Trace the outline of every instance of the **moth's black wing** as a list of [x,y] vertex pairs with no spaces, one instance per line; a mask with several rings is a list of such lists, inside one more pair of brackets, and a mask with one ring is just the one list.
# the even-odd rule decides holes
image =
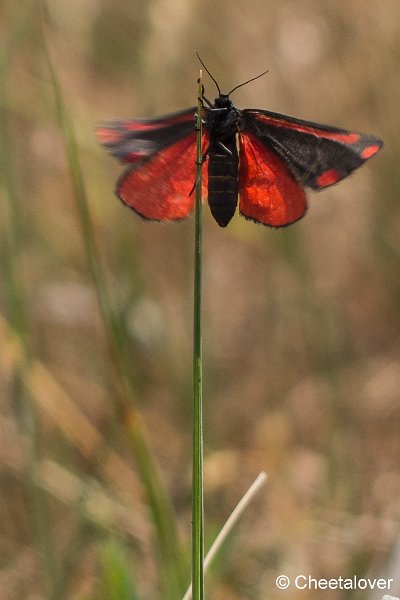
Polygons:
[[345,130],[259,109],[243,109],[242,114],[242,120],[241,125],[244,136],[248,132],[252,133],[268,148],[280,156],[286,163],[300,185],[309,187],[315,190],[323,189],[340,181],[378,152],[383,146],[382,140],[374,136]]
[[184,110],[152,119],[121,120],[102,123],[96,131],[98,140],[117,159],[125,163],[134,163],[150,157],[165,148],[177,142],[194,131],[194,120],[196,108],[192,107]]

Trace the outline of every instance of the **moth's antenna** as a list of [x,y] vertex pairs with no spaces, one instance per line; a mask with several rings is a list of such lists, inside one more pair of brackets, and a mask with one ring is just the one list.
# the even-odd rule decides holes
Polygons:
[[[270,71],[268,69],[260,74],[234,87],[226,96],[229,96],[235,91],[239,88],[251,82],[260,78]],[[198,58],[200,62],[203,67],[215,84],[217,88],[219,94],[221,95],[221,91],[217,81],[216,80],[210,72],[202,60],[197,51],[196,52],[197,58]]]
[[260,78],[270,71],[268,70],[267,70],[262,73],[234,87],[227,95],[230,96],[234,91],[243,86],[255,80]]
[[203,67],[215,84],[217,88],[219,94],[221,95],[221,91],[218,84],[216,80],[210,72],[200,57],[197,51],[196,52],[197,58],[198,58],[200,62]]

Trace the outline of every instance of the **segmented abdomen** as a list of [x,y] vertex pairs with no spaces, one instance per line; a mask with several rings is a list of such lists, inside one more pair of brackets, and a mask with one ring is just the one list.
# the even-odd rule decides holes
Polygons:
[[223,147],[210,147],[208,154],[208,201],[212,215],[216,220],[220,226],[225,227],[231,220],[236,210],[238,195],[238,155],[236,145],[236,138],[228,142],[224,141]]

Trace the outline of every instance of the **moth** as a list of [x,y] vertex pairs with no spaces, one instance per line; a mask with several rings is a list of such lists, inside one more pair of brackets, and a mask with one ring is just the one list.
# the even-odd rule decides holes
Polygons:
[[[302,218],[307,208],[306,187],[318,191],[338,183],[376,154],[383,146],[382,140],[375,136],[320,124],[261,109],[238,109],[229,97],[235,90],[263,74],[235,87],[227,94],[222,93],[216,80],[202,63],[217,87],[218,95],[213,102],[203,99],[203,125],[202,142],[203,152],[202,195],[207,198],[212,215],[221,227],[226,227],[234,215],[238,204],[240,214],[247,219],[272,227],[286,226]],[[144,218],[157,221],[172,221],[186,218],[194,207],[193,185],[195,180],[196,136],[194,121],[197,109],[193,107],[153,119],[137,119],[108,122],[97,129],[97,138],[114,157],[128,166],[118,181],[115,192],[122,202]]]

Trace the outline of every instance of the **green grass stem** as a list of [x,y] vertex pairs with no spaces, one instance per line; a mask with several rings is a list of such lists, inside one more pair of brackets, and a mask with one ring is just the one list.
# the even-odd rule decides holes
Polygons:
[[193,339],[193,496],[192,517],[193,521],[192,532],[192,587],[194,600],[203,600],[204,596],[204,518],[203,495],[203,446],[202,403],[202,348],[201,325],[202,275],[202,80],[202,73],[200,70],[198,96],[197,123],[197,145],[195,203],[194,267],[194,316]]
[[135,405],[133,383],[126,362],[124,349],[125,335],[121,320],[117,316],[111,304],[107,287],[104,280],[95,240],[95,235],[82,173],[80,165],[77,143],[72,123],[67,111],[59,81],[48,51],[45,46],[46,57],[56,100],[57,111],[65,147],[73,190],[78,210],[89,268],[94,284],[111,354],[118,379],[118,385],[115,393],[119,421],[134,455],[141,479],[145,487],[149,504],[157,534],[158,552],[161,577],[163,584],[163,598],[173,600],[181,596],[184,590],[186,577],[185,564],[179,542],[175,519],[169,499],[161,482],[148,445],[143,420]]

